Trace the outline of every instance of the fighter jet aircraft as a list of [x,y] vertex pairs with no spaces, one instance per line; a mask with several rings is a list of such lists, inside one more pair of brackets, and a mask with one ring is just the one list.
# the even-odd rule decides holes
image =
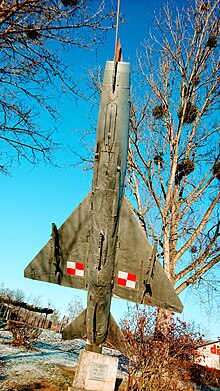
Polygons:
[[104,72],[98,121],[94,163],[94,171],[91,191],[59,229],[52,223],[52,237],[26,268],[24,272],[25,277],[37,280],[54,283],[64,286],[87,290],[87,307],[63,332],[63,339],[85,338],[87,342],[87,349],[98,353],[107,339],[118,349],[125,353],[122,333],[110,313],[111,300],[113,296],[137,303],[141,303],[164,308],[174,311],[181,312],[183,307],[168,278],[156,256],[156,247],[152,248],[143,229],[139,223],[131,208],[130,203],[124,193],[124,185],[126,172],[129,130],[130,90],[130,63],[122,61],[121,50],[118,44],[114,61],[107,61]]

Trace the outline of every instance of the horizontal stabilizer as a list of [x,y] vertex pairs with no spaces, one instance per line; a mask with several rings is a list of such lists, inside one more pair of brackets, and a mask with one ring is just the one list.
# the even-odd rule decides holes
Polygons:
[[58,230],[54,224],[52,224],[52,234],[51,238],[26,268],[24,272],[24,276],[31,279],[54,283],[74,288],[86,289],[87,258],[88,246],[88,241],[90,225],[91,192],[87,196],[67,219]]
[[113,292],[114,296],[138,303],[148,304],[146,305],[156,306],[178,312],[182,312],[183,306],[163,268],[156,256],[156,249],[151,246],[143,229],[136,218],[130,206],[128,199],[124,196],[122,202],[119,227],[119,237],[116,258],[116,265],[115,278]]
[[126,346],[126,343],[124,335],[120,328],[111,314],[110,314],[108,331],[107,340],[107,344],[119,351],[126,356],[128,356],[129,353]]
[[86,340],[86,309],[78,315],[62,332],[62,338],[63,340],[82,339]]
[[[108,330],[107,339],[105,345],[113,348],[120,351],[123,354],[127,356],[128,352],[126,346],[126,342],[123,333],[111,314],[110,314]],[[80,315],[73,320],[62,332],[62,339],[64,340],[81,339],[86,340],[86,309]]]

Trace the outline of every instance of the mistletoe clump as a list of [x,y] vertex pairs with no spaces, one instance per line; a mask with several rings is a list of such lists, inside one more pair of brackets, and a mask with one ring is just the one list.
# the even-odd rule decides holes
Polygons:
[[207,41],[206,46],[211,49],[217,47],[218,44],[216,36],[212,34],[211,33]]
[[79,0],[61,0],[62,4],[65,6],[76,6],[78,1]]
[[157,105],[152,109],[152,113],[153,115],[156,119],[162,119],[166,112],[166,106],[164,105]]
[[183,115],[183,123],[190,124],[195,121],[196,118],[198,113],[198,107],[192,103],[193,102],[188,101],[185,108],[185,112],[184,110],[184,106],[181,106],[178,112],[178,118],[181,119]]
[[216,162],[215,162],[213,166],[213,174],[217,176],[216,177],[219,181],[220,179],[220,160]]

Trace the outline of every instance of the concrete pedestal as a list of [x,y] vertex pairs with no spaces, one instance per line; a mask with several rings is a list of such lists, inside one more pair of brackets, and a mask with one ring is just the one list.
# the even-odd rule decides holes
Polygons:
[[80,353],[78,364],[73,383],[73,386],[68,388],[68,391],[79,391],[83,390],[90,391],[114,391],[118,366],[118,360],[117,358],[83,350]]

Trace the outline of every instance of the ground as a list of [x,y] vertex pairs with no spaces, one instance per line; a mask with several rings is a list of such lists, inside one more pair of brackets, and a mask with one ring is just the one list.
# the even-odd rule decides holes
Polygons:
[[85,347],[82,341],[62,341],[60,334],[49,331],[43,331],[38,341],[33,350],[12,346],[10,344],[12,340],[11,335],[8,331],[0,331],[0,390],[15,391],[23,391],[42,390],[53,391],[66,390],[72,385],[78,358],[79,351]]
[[[77,340],[73,341],[62,341],[60,334],[50,331],[43,331],[33,349],[28,349],[11,345],[12,337],[10,331],[0,330],[0,390],[5,391],[32,391],[36,390],[57,391],[68,391],[68,386],[72,385],[80,350],[86,347],[82,341]],[[120,369],[118,375],[115,391],[126,391],[126,377],[125,372]],[[195,390],[212,391],[218,391],[218,388],[206,387],[201,388],[195,385]],[[108,349],[104,349],[104,354],[110,354],[117,355],[117,351],[112,351]],[[120,381],[123,377],[123,382]]]
[[50,391],[65,390],[72,384],[79,351],[82,347],[82,344],[76,341],[73,343],[62,342],[59,334],[52,332],[43,332],[39,338],[39,342],[34,346],[34,350],[16,347],[10,345],[11,339],[10,333],[6,331],[0,331],[0,389],[10,391],[25,391],[43,389]]

